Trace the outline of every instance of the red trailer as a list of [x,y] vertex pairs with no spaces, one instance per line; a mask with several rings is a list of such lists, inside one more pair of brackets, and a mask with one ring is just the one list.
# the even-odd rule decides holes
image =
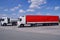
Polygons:
[[18,23],[20,26],[30,25],[31,26],[36,26],[45,25],[43,26],[48,25],[58,25],[59,23],[59,16],[47,15],[27,15],[23,17],[20,17]]

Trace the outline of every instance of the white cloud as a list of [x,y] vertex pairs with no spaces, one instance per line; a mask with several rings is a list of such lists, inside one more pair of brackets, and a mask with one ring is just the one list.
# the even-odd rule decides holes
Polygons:
[[7,17],[7,14],[0,14],[0,18],[3,17]]
[[31,0],[31,6],[30,4],[29,8],[40,8],[40,5],[45,4],[46,4],[46,0]]
[[51,15],[51,13],[47,13],[46,15]]
[[39,5],[46,4],[46,0],[28,0],[28,3],[31,3],[29,7],[26,11],[27,12],[33,12],[37,9],[43,8]]
[[18,5],[17,7],[11,8],[10,11],[14,11],[18,9],[19,9]]
[[19,5],[18,3],[18,7],[21,7],[20,3]]
[[4,11],[8,11],[8,9],[4,9]]
[[32,9],[27,9],[27,12],[34,12],[36,10]]
[[46,7],[46,9],[53,9],[53,7]]
[[43,14],[39,12],[35,15],[43,15]]
[[35,15],[30,13],[28,14],[25,15]]
[[21,6],[19,3],[18,6],[15,7],[10,9],[10,11],[14,11],[20,8]]
[[12,13],[13,16],[17,15],[15,14],[17,13]]
[[31,0],[28,0],[28,3],[31,3]]
[[25,11],[21,9],[20,8],[19,13],[25,13]]
[[46,9],[57,10],[59,10],[60,8],[59,6],[54,6],[56,7],[47,7]]
[[3,14],[3,16],[8,16],[5,14]]
[[60,8],[59,6],[57,6],[53,9],[55,10],[59,10]]
[[15,11],[15,9],[13,8],[11,9],[9,10],[11,11]]
[[16,6],[18,7],[14,7],[14,9],[18,9],[20,7]]

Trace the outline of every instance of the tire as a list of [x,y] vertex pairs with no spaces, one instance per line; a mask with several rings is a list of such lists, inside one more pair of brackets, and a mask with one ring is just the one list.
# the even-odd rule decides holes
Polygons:
[[49,24],[45,23],[44,22],[43,26],[49,26]]
[[31,27],[34,27],[36,25],[32,24],[31,23]]
[[54,23],[53,26],[55,26],[60,25],[58,23]]
[[24,27],[24,24],[21,24],[20,27]]
[[7,26],[6,22],[5,24],[4,22],[3,26]]
[[22,25],[18,26],[18,28],[24,27],[24,24],[20,24]]

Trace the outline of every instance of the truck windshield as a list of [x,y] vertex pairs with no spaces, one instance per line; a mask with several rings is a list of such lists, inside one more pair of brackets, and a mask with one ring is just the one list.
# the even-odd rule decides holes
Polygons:
[[0,21],[4,21],[4,19],[0,19]]

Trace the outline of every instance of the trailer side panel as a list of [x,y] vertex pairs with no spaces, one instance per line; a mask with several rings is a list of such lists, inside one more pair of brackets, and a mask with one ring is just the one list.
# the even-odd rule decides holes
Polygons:
[[37,23],[41,22],[40,23],[44,22],[42,23],[46,23],[49,22],[47,23],[51,22],[49,23],[54,22],[58,22],[59,21],[59,17],[58,16],[54,16],[44,15],[27,15],[26,18],[26,22],[30,22],[35,23],[36,22]]

